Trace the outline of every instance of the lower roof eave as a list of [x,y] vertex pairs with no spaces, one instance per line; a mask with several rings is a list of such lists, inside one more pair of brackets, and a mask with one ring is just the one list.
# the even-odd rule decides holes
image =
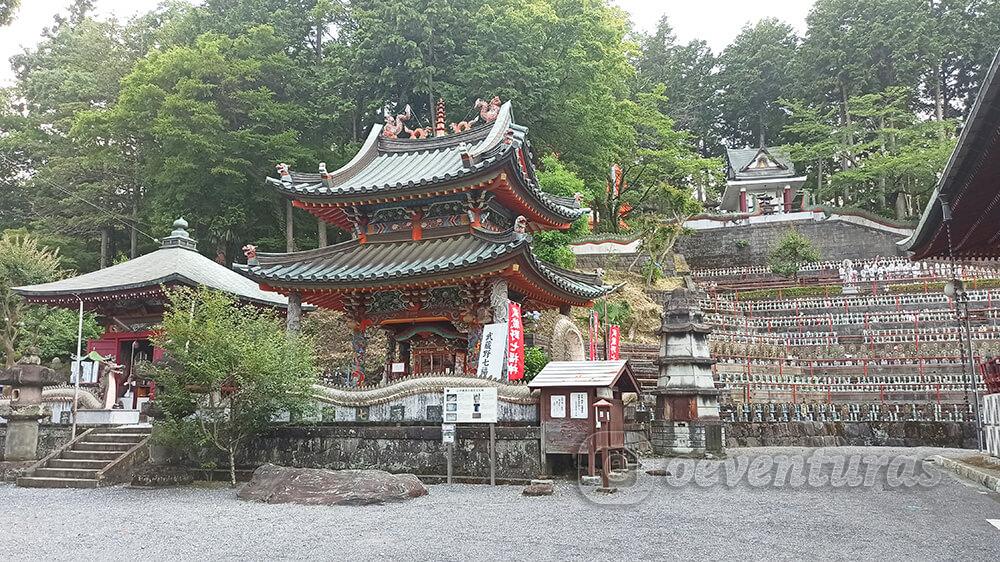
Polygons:
[[514,284],[514,289],[528,297],[532,301],[553,308],[565,305],[580,307],[592,306],[594,299],[613,291],[615,287],[601,287],[602,292],[593,294],[576,294],[558,286],[526,259],[509,259],[494,262],[472,270],[452,271],[450,275],[432,274],[402,278],[387,278],[353,282],[346,282],[342,280],[306,282],[302,281],[288,281],[270,278],[256,274],[244,266],[244,270],[249,277],[260,283],[261,289],[287,295],[292,292],[300,292],[305,299],[322,306],[321,296],[334,297],[354,293],[374,293],[379,291],[406,288],[429,288],[450,286],[502,277]]

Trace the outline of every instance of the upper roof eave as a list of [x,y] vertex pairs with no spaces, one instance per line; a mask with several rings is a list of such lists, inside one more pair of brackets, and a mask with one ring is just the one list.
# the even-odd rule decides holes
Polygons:
[[[363,146],[350,162],[330,174],[329,186],[319,174],[290,172],[288,182],[269,177],[265,180],[286,196],[305,201],[321,203],[352,203],[357,204],[420,192],[431,186],[454,186],[497,171],[506,166],[518,177],[518,187],[551,222],[574,222],[587,212],[582,208],[569,206],[567,198],[552,197],[540,190],[530,173],[527,177],[522,173],[514,146],[522,148],[527,155],[526,129],[514,123],[511,101],[502,105],[495,121],[488,127],[478,127],[462,133],[424,139],[387,139],[382,136],[383,126],[373,126]],[[464,150],[474,163],[468,167],[459,156]],[[515,143],[504,143],[509,131],[513,131]],[[400,159],[414,159],[415,165],[408,165]],[[376,173],[368,167],[386,168]]]

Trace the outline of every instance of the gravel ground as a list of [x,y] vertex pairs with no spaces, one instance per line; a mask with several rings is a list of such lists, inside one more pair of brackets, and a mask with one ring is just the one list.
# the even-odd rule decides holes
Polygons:
[[465,485],[430,485],[430,495],[401,504],[363,507],[318,507],[248,503],[237,499],[229,488],[193,487],[150,491],[120,487],[91,490],[22,489],[0,484],[0,533],[4,544],[0,560],[235,559],[437,560],[606,559],[656,560],[686,558],[844,559],[848,558],[997,560],[1000,555],[1000,531],[985,520],[1000,519],[1000,496],[920,462],[929,455],[964,456],[968,451],[929,449],[847,448],[828,449],[766,448],[730,450],[730,468],[766,463],[776,455],[851,459],[874,455],[887,460],[898,456],[923,477],[923,483],[907,487],[883,472],[867,486],[786,485],[778,487],[747,476],[734,485],[710,484],[712,474],[724,474],[724,463],[698,465],[699,483],[682,484],[686,468],[676,461],[648,460],[641,469],[668,467],[672,477],[639,476],[628,487],[624,481],[618,494],[604,497],[569,482],[558,482],[555,496],[522,498],[520,488]]

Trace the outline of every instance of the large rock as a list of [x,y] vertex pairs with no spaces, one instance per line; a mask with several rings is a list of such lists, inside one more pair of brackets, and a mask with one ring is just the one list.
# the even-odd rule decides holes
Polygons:
[[426,495],[428,491],[414,474],[393,474],[379,470],[332,470],[282,467],[271,464],[265,464],[257,469],[249,482],[236,493],[242,499],[260,501],[268,503],[294,503],[308,505],[367,505],[401,501]]

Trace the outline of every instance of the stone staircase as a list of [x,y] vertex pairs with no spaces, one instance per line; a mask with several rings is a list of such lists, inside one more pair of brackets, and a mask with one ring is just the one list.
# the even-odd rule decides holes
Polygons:
[[145,459],[148,453],[145,446],[152,431],[149,427],[93,428],[37,463],[23,476],[17,479],[17,485],[23,487],[48,488],[91,488],[116,483],[120,474],[127,471],[134,463]]

